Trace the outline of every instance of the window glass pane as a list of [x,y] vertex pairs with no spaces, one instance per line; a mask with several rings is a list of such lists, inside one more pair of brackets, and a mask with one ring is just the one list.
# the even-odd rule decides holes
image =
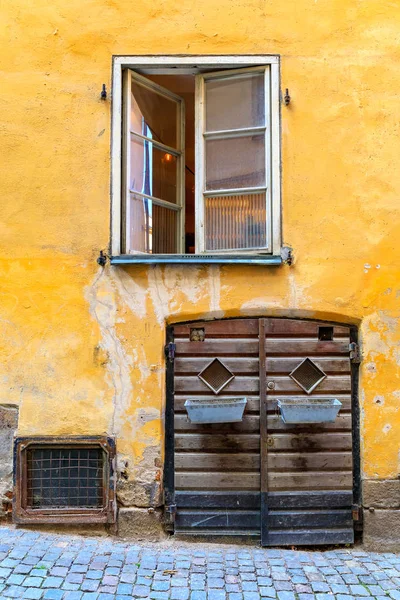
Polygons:
[[177,117],[180,110],[179,103],[141,85],[132,78],[131,115],[131,130],[144,136],[153,138],[153,139],[171,147],[178,148],[177,129]]
[[131,175],[130,190],[136,191],[156,197],[173,203],[177,203],[177,157],[159,149],[151,142],[131,136]]
[[227,138],[215,140],[207,140],[205,144],[206,154],[206,190],[265,186],[265,151],[263,134],[234,138]]
[[128,253],[137,252],[143,252],[151,254],[168,254],[177,252],[177,227],[179,215],[177,211],[157,205],[149,199],[134,194],[130,194],[130,200],[129,213],[130,229],[127,233],[127,238],[129,241]]
[[205,251],[244,249],[266,247],[267,243],[266,226],[266,202],[265,193],[228,196],[205,197]]
[[205,81],[206,103],[206,131],[214,131],[262,126],[265,124],[264,107],[264,73],[259,73],[247,76],[232,76],[226,79],[211,79]]

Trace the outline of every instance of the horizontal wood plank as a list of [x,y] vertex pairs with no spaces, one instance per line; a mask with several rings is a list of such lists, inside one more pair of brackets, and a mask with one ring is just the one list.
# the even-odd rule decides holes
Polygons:
[[289,546],[312,545],[349,544],[354,543],[354,533],[352,528],[345,528],[343,529],[330,529],[290,530],[270,530],[268,534],[269,546]]
[[267,502],[270,509],[296,509],[327,508],[332,508],[351,507],[353,502],[353,491],[325,491],[302,491],[280,492],[269,492],[267,498]]
[[[331,375],[322,381],[309,397],[318,397],[319,393],[351,392],[351,379],[350,375],[341,375],[337,376]],[[249,393],[254,394],[259,392],[259,381],[258,377],[252,376],[235,376],[235,378],[222,389],[224,394],[232,394]],[[207,394],[209,390],[208,386],[196,375],[188,375],[184,376],[175,376],[175,390],[178,394],[184,392],[188,394],[195,393],[203,393]],[[287,392],[291,393],[302,392],[301,388],[292,378],[283,376],[276,376],[267,378],[267,382],[273,382],[275,387],[272,391],[273,396]]]
[[[176,414],[174,419],[175,425],[175,431],[191,431],[201,433],[205,433],[213,431],[229,432],[230,431],[239,431],[255,433],[259,433],[260,419],[258,415],[244,414],[242,421],[229,423],[199,424],[190,422],[186,413]],[[338,430],[344,430],[351,431],[351,414],[338,415],[333,423],[316,423],[311,425],[307,424],[288,424],[284,423],[279,415],[271,414],[267,414],[267,421],[268,431],[284,431],[296,433],[307,430],[308,433],[311,427],[314,434],[320,431],[329,430],[333,431]]]
[[210,355],[210,362],[214,357],[218,357],[223,361],[225,356],[230,355],[249,355],[258,356],[258,340],[246,339],[237,339],[233,340],[229,339],[217,339],[201,342],[193,342],[178,339],[176,342],[176,354],[178,358],[181,355],[194,355],[199,356],[206,355]]
[[[231,370],[235,375],[240,374],[252,374],[258,377],[259,369],[259,364],[258,357],[223,357],[223,361],[227,368]],[[186,356],[184,357],[177,357],[175,361],[175,371],[176,375],[189,373],[196,375],[202,371],[210,362],[210,357],[200,356]],[[320,357],[318,358],[313,358],[313,362],[326,374],[339,374],[350,373],[351,368],[349,357],[338,357],[332,358]],[[266,362],[266,366],[267,376],[272,373],[289,374],[297,367],[304,357],[267,357]]]
[[319,528],[352,527],[353,525],[351,509],[320,510],[315,509],[307,511],[277,511],[269,510],[268,517],[268,526],[274,529]]
[[329,432],[321,434],[307,433],[294,435],[292,434],[277,433],[268,435],[268,440],[267,440],[269,451],[277,450],[282,451],[313,451],[317,452],[327,450],[352,450],[352,437],[351,433],[335,433]]
[[[350,373],[351,369],[350,359],[347,357],[338,356],[333,358],[329,357],[313,357],[313,361],[325,374],[335,374]],[[305,357],[266,357],[266,367],[267,375],[274,373],[291,373]]]
[[[320,393],[337,392],[345,393],[347,392],[351,392],[351,379],[350,375],[330,375],[325,378],[309,396],[310,398],[317,397]],[[267,376],[267,382],[273,382],[274,386],[272,393],[275,395],[285,392],[296,392],[302,389],[291,377],[287,376]],[[268,394],[269,396],[270,390],[269,389]]]
[[319,354],[332,355],[341,354],[349,356],[348,340],[344,339],[339,339],[335,341],[316,341],[303,339],[289,338],[281,339],[267,338],[265,343],[266,357],[273,355],[292,355],[305,357],[306,356],[312,357]]
[[[265,328],[266,336],[275,335],[279,335],[279,336],[287,334],[301,336],[315,336],[318,340],[318,336],[320,327],[328,327],[331,325],[321,322],[290,319],[281,319],[271,318],[265,320]],[[334,337],[339,336],[343,337],[348,337],[350,332],[349,327],[343,326],[332,325]]]
[[352,452],[326,452],[294,453],[290,452],[286,453],[275,453],[271,451],[268,454],[268,467],[269,471],[278,471],[280,472],[287,471],[291,472],[296,471],[301,471],[306,472],[313,471],[352,470]]
[[236,452],[259,451],[260,443],[259,435],[253,434],[186,434],[175,434],[175,447],[176,451],[203,451],[206,447],[208,451],[221,450],[225,452]]
[[230,472],[214,472],[210,473],[194,472],[185,472],[177,471],[175,474],[175,483],[176,489],[221,490],[229,489],[232,490],[260,490],[260,473],[250,473],[242,472],[238,473]]
[[199,528],[203,529],[221,527],[247,529],[260,529],[260,511],[231,511],[227,510],[221,511],[194,511],[182,510],[177,513],[175,522],[177,527],[192,528]]
[[299,490],[303,489],[308,490],[328,489],[337,490],[344,489],[351,490],[353,484],[352,471],[338,471],[334,472],[291,472],[286,473],[268,472],[268,489],[272,491],[275,490]]
[[351,414],[339,414],[333,423],[328,423],[298,424],[290,424],[284,423],[279,415],[272,414],[268,414],[267,420],[269,432],[274,431],[290,431],[297,434],[303,431],[314,433],[327,430],[334,431],[338,430],[351,432],[352,422]]
[[174,334],[176,338],[182,337],[190,335],[190,329],[204,329],[206,336],[219,335],[225,336],[248,335],[258,336],[258,319],[227,319],[225,320],[206,321],[184,324],[180,324],[174,325]]
[[175,423],[175,431],[185,431],[202,432],[206,433],[212,431],[220,431],[229,433],[229,431],[239,431],[255,433],[259,433],[259,426],[260,420],[258,415],[251,415],[245,414],[242,421],[238,422],[207,424],[199,424],[190,422],[186,414],[176,414],[174,419]]
[[260,458],[259,454],[214,453],[207,452],[207,447],[203,453],[175,453],[175,467],[177,471],[204,470],[207,472],[218,471],[254,471],[258,473],[260,468]]
[[[258,377],[259,369],[259,362],[258,357],[223,357],[222,360],[225,366],[235,374],[251,374]],[[174,366],[176,375],[190,373],[196,375],[202,371],[210,362],[210,357],[198,357],[186,356],[176,358]]]
[[[286,472],[301,471],[306,472],[328,470],[352,470],[352,456],[351,452],[294,453],[277,453],[269,452],[268,457],[268,470],[273,471]],[[176,453],[175,460],[175,467],[177,471],[181,470],[186,471],[191,469],[194,471],[205,470],[206,472],[219,471],[253,471],[258,472],[260,468],[260,454],[209,453],[205,451],[196,453]]]
[[[223,388],[223,394],[231,393],[238,394],[244,394],[249,393],[254,394],[259,392],[259,381],[258,377],[237,376]],[[175,376],[175,391],[179,393],[184,392],[188,394],[195,393],[209,393],[210,389],[199,377],[189,375],[185,376]],[[213,397],[217,400],[217,395]]]
[[178,507],[185,508],[209,508],[238,509],[242,508],[249,509],[260,509],[260,496],[259,491],[253,492],[244,491],[226,492],[215,491],[211,494],[207,491],[198,490],[194,492],[176,490],[175,499]]

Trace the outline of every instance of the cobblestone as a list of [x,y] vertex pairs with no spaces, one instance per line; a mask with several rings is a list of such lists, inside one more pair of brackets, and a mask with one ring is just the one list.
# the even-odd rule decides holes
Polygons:
[[257,547],[181,542],[172,539],[158,544],[119,540],[111,537],[89,537],[32,532],[10,527],[0,527],[0,600],[19,598],[26,600],[130,600],[134,598],[147,600],[400,600],[400,555],[391,553],[369,553],[357,548],[322,551],[263,549]]

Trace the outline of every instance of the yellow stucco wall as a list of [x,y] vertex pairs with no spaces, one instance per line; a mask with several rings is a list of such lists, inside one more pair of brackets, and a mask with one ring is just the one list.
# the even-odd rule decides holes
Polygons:
[[[157,478],[162,452],[164,389],[163,348],[166,322],[211,317],[277,315],[320,318],[359,324],[364,356],[361,369],[362,467],[365,478],[393,478],[399,473],[400,403],[400,287],[399,218],[400,172],[397,166],[399,151],[399,3],[374,0],[222,0],[140,1],[102,0],[85,1],[4,0],[2,23],[1,145],[3,173],[1,179],[1,402],[20,404],[20,434],[116,433],[120,455],[128,461],[127,471],[135,477],[148,470]],[[110,103],[98,100],[103,81],[110,88],[112,54],[241,54],[262,53],[282,55],[282,88],[289,87],[293,104],[282,108],[283,240],[294,249],[295,265],[278,268],[236,266],[99,268],[95,261],[99,251],[109,244]]]

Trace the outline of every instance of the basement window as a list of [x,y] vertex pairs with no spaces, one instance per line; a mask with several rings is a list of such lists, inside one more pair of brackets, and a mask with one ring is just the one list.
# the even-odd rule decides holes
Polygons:
[[17,438],[16,443],[15,500],[14,519],[16,523],[52,523],[59,522],[82,523],[86,522],[99,523],[114,522],[114,494],[113,459],[115,455],[114,442],[108,438],[88,438],[74,437],[72,438]]
[[111,179],[113,188],[112,262],[189,262],[201,258],[214,262],[224,262],[232,259],[270,258],[280,256],[281,238],[279,115],[279,96],[278,57],[174,57],[163,57],[163,62],[143,57],[117,58],[114,65],[114,122],[113,165],[120,173]]

